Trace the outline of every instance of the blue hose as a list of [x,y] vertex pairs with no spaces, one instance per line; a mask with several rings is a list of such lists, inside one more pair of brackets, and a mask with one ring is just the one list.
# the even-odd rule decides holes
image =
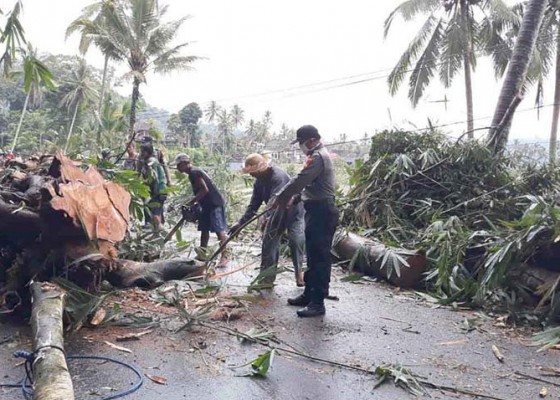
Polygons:
[[[66,360],[97,360],[106,361],[120,365],[132,371],[136,375],[138,379],[130,388],[114,393],[107,397],[104,397],[98,400],[111,400],[124,397],[138,390],[143,384],[143,377],[141,371],[135,365],[128,363],[109,357],[91,355],[93,356],[67,356]],[[31,367],[34,357],[33,353],[19,351],[14,353],[15,357],[26,359],[25,365],[26,371],[26,376],[22,379],[20,383],[14,384],[0,384],[0,387],[13,388],[21,388],[25,399],[31,399],[33,394],[30,388],[33,388],[30,384],[32,382],[31,371]]]

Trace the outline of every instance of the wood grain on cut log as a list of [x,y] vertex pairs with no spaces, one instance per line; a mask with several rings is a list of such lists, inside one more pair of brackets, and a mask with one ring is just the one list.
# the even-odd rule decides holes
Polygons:
[[33,346],[35,354],[35,359],[33,363],[34,382],[33,387],[34,391],[33,400],[74,400],[74,391],[64,352],[63,329],[63,317],[64,293],[59,287],[49,283],[33,283],[31,288],[33,301],[31,322],[33,333]]
[[[389,276],[387,267],[382,267],[383,253],[390,248],[382,243],[371,240],[352,233],[338,233],[335,239],[333,250],[339,259],[344,260],[354,260],[353,270],[368,275],[382,278],[397,286],[405,288],[414,287],[420,282],[427,265],[426,257],[424,251],[412,251],[400,249],[393,249],[407,261],[409,267],[401,267],[399,276],[393,272]],[[357,252],[362,252],[362,254],[355,257]]]
[[50,204],[52,209],[60,211],[72,219],[75,225],[83,228],[89,240],[105,240],[112,243],[117,243],[124,239],[128,227],[129,219],[128,207],[131,199],[130,194],[119,185],[105,181],[95,167],[90,166],[86,172],[77,167],[75,162],[60,152],[55,156],[60,165],[59,167],[62,183],[57,188],[53,187],[49,190],[52,197]]

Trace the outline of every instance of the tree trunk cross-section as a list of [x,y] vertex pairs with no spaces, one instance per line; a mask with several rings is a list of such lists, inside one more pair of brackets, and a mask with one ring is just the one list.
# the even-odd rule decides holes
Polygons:
[[64,292],[56,286],[49,283],[33,283],[31,288],[33,301],[31,322],[33,334],[33,345],[35,356],[33,364],[34,381],[33,386],[34,391],[33,400],[75,400],[72,381],[68,369],[64,352],[63,327],[63,318]]

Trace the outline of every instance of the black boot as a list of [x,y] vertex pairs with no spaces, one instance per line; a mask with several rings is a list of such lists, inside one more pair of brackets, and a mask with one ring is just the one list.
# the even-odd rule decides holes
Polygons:
[[300,317],[304,318],[311,317],[315,317],[325,315],[326,310],[325,309],[324,303],[317,303],[311,302],[304,308],[297,311],[297,315]]
[[288,298],[287,303],[288,301],[288,304],[293,306],[304,307],[308,305],[310,301],[308,297],[304,294],[302,294],[294,298]]

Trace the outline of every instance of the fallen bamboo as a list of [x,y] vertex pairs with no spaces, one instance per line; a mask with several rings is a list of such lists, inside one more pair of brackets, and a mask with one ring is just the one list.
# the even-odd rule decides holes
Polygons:
[[62,314],[63,316],[64,293],[59,287],[49,283],[33,283],[31,288],[33,301],[31,322],[33,333],[33,339],[34,359],[32,367],[34,380],[33,385],[33,400],[74,400],[74,391],[64,352],[63,329]]

